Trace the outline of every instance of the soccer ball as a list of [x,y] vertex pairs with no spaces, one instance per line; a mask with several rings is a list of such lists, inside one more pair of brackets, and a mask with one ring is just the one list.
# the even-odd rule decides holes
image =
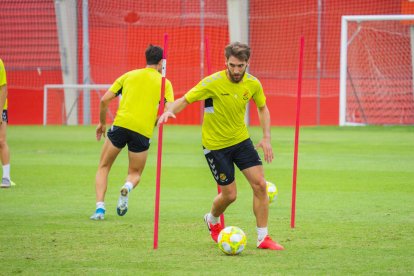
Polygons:
[[238,227],[234,226],[229,226],[221,230],[221,231],[218,237],[218,246],[222,252],[223,252],[228,255],[237,255],[241,253],[244,249],[246,245],[247,241],[245,233]]
[[270,182],[266,181],[266,188],[269,200],[269,203],[271,203],[275,201],[277,197],[278,193],[278,189],[277,189],[276,185]]

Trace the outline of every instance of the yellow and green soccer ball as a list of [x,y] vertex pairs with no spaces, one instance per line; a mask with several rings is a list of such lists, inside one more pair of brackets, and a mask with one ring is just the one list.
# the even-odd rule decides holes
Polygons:
[[218,247],[219,247],[221,251],[228,255],[237,255],[241,253],[244,249],[246,245],[247,241],[247,239],[245,234],[239,227],[233,226],[228,226],[221,231],[218,237]]
[[266,181],[266,185],[267,193],[269,199],[269,203],[276,201],[278,193],[278,189],[277,189],[276,185],[270,182]]

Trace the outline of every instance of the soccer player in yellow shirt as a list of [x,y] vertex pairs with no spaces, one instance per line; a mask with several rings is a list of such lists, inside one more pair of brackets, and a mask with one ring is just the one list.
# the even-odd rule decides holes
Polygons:
[[[104,199],[107,188],[108,175],[112,165],[121,150],[127,145],[128,147],[128,157],[129,161],[128,172],[125,183],[121,188],[117,208],[118,215],[124,216],[128,209],[128,196],[132,189],[137,186],[146,163],[150,141],[156,123],[159,104],[161,96],[162,64],[163,49],[161,47],[150,45],[145,52],[147,67],[128,72],[119,77],[102,97],[100,103],[100,121],[96,129],[96,139],[100,140],[102,135],[105,136],[106,128],[106,116],[109,103],[118,96],[122,95],[118,109],[113,124],[108,131],[102,150],[98,169],[96,175],[96,212],[89,218],[93,220],[103,220],[105,213]],[[174,101],[173,90],[170,80],[166,80],[165,87],[165,98],[163,99],[166,108]]]
[[7,87],[6,71],[2,60],[0,58],[0,106],[4,107],[2,108],[2,117],[0,121],[0,156],[3,168],[3,174],[1,183],[0,188],[9,188],[14,184],[10,178],[10,153],[8,145],[6,136],[7,134],[8,114],[7,110],[8,106],[7,98],[8,94]]
[[225,47],[225,58],[226,70],[217,72],[205,78],[183,96],[168,107],[166,112],[160,116],[159,123],[166,123],[169,117],[175,118],[175,114],[181,111],[188,105],[196,101],[205,100],[204,118],[202,128],[202,144],[205,157],[215,180],[221,188],[221,192],[214,199],[210,213],[206,214],[204,218],[212,238],[216,242],[222,227],[219,221],[219,217],[236,198],[237,194],[234,169],[234,163],[245,176],[253,189],[253,210],[256,218],[258,238],[257,247],[262,249],[283,250],[283,247],[270,238],[267,227],[268,219],[268,198],[266,190],[266,184],[262,162],[250,138],[244,119],[247,104],[252,98],[258,108],[258,113],[263,131],[263,138],[256,147],[263,149],[265,162],[270,162],[274,159],[271,143],[270,116],[262,86],[258,79],[246,72],[250,56],[250,46],[236,42]]

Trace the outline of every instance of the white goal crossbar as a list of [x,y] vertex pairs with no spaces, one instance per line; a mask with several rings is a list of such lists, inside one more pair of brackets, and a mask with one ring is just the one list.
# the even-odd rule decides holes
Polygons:
[[[52,89],[59,89],[64,91],[65,92],[68,90],[75,90],[79,91],[82,90],[88,92],[92,90],[105,90],[109,89],[111,85],[109,84],[46,84],[44,86],[43,105],[44,103],[43,110],[43,125],[47,125],[48,121],[47,115],[48,109],[48,92]],[[84,110],[86,110],[88,115],[89,113],[90,105],[84,105]],[[67,97],[67,95],[64,96]],[[72,94],[74,93],[69,93]]]
[[[348,58],[348,48],[354,37],[352,36],[348,39],[348,23],[352,21],[358,23],[368,21],[406,21],[404,20],[410,21],[414,20],[414,15],[353,15],[351,16],[347,15],[342,17],[341,26],[341,36],[340,59],[340,82],[339,109],[339,125],[362,125],[360,124],[355,124],[346,120],[347,100],[346,96],[347,82]],[[411,25],[411,47],[413,47],[414,37],[414,25]],[[413,49],[411,48],[411,63],[413,63]]]

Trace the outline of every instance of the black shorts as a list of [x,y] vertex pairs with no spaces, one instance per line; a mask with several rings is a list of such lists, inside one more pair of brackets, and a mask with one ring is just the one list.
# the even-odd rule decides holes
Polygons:
[[257,151],[254,147],[251,138],[243,141],[238,144],[225,148],[218,150],[210,150],[203,148],[206,159],[214,178],[218,184],[224,186],[232,183],[235,179],[235,175],[234,164],[236,164],[240,171],[244,170],[244,169],[263,164]]
[[138,133],[128,129],[121,127],[117,126],[113,126],[107,131],[107,136],[114,146],[121,149],[128,145],[128,150],[132,152],[142,152],[148,150],[150,145],[150,139]]
[[2,116],[2,121],[6,122],[7,124],[8,122],[8,113],[6,109],[4,111],[3,109]]

